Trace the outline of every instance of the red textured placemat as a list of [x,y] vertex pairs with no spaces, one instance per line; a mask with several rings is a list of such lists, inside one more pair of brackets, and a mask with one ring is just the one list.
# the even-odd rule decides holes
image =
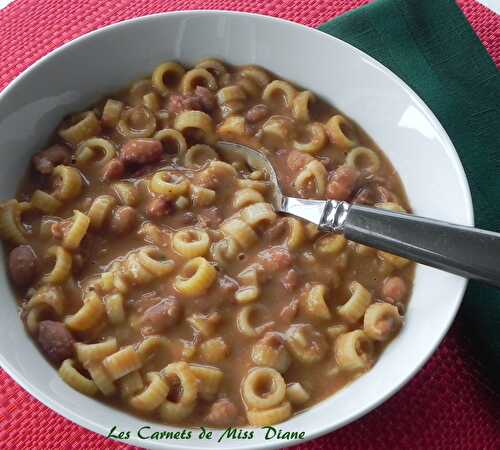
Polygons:
[[[479,365],[461,331],[460,317],[439,349],[422,371],[400,392],[376,410],[354,423],[334,433],[295,448],[295,450],[329,449],[412,448],[441,449],[459,448],[470,449],[500,449],[500,398],[483,380]],[[186,9],[227,9],[261,13],[296,21],[311,26],[316,26],[344,12],[367,3],[367,0],[198,0],[191,1],[173,0],[127,1],[123,0],[18,0],[0,12],[0,90],[28,66],[51,50],[80,35],[105,25],[125,19],[158,12]],[[17,386],[10,377],[0,370],[0,449],[18,450],[33,449],[129,449],[129,446],[105,439],[70,422],[50,410]],[[459,4],[495,62],[500,66],[500,17],[472,0],[459,0]]]

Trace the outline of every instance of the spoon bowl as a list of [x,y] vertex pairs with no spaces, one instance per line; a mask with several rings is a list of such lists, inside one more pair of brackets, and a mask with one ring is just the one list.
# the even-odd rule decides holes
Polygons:
[[321,231],[344,234],[347,239],[427,265],[469,278],[480,280],[500,288],[500,234],[492,232],[408,214],[348,203],[344,201],[303,199],[286,196],[282,194],[274,167],[263,152],[259,152],[245,145],[223,141],[218,143],[221,155],[229,161],[242,160],[254,169],[263,170],[268,174],[272,187],[272,202],[276,211],[294,215],[317,225]]

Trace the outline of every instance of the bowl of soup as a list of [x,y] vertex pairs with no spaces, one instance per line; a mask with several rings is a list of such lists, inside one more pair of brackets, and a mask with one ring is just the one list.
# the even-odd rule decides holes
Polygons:
[[3,295],[1,321],[5,333],[0,345],[0,364],[19,384],[51,408],[80,425],[104,435],[151,448],[265,448],[286,446],[332,431],[370,411],[405,384],[431,355],[454,320],[467,280],[319,231],[313,224],[273,211],[269,175],[238,161],[226,161],[217,151],[218,140],[242,143],[263,152],[275,166],[283,191],[294,197],[341,200],[472,225],[473,217],[468,184],[454,147],[434,115],[409,87],[382,65],[352,46],[318,31],[269,17],[240,13],[195,11],[154,15],[127,21],[90,33],[50,53],[10,84],[0,96],[1,177],[0,236],[4,243],[0,283]]

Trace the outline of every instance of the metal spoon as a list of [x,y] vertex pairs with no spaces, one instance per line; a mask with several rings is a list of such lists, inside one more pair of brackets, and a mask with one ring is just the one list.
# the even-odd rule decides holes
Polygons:
[[276,211],[294,215],[318,225],[320,230],[335,233],[343,233],[346,239],[385,251],[414,261],[468,278],[475,279],[500,287],[500,234],[493,232],[432,219],[334,200],[317,200],[288,197],[282,194],[275,170],[264,154],[244,145],[219,140],[217,146],[222,157],[230,161],[243,160],[253,169],[266,171],[273,186],[272,202]]

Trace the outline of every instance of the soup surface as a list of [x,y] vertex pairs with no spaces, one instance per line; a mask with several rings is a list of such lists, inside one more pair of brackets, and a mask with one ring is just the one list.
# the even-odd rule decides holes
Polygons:
[[266,173],[253,170],[240,161],[221,161],[216,146],[218,140],[241,142],[268,154],[277,169],[283,189],[294,197],[346,200],[400,211],[409,209],[401,181],[391,164],[359,127],[316,96],[253,66],[232,67],[214,59],[205,59],[190,69],[171,61],[158,65],[151,77],[142,79],[85,111],[65,118],[56,130],[51,145],[36,154],[16,200],[6,201],[0,207],[0,234],[7,243],[9,274],[19,298],[22,320],[45,356],[58,367],[60,376],[75,389],[141,415],[174,424],[221,427],[240,425],[264,426],[280,422],[326,398],[371,368],[387,343],[398,333],[411,288],[415,265],[404,259],[344,240],[342,236],[321,234],[313,225],[291,217],[277,215],[269,202],[270,188]]

